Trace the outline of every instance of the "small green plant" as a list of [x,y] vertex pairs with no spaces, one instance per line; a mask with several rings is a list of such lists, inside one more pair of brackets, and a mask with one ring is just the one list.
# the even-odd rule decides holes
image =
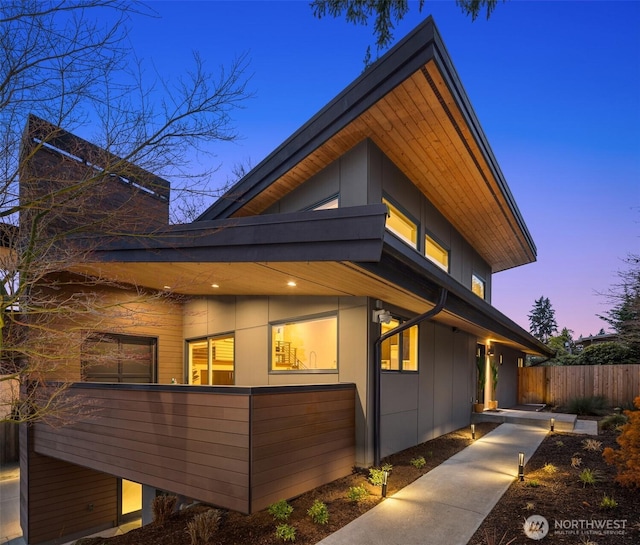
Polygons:
[[323,525],[328,523],[329,517],[329,513],[326,504],[321,501],[316,499],[312,505],[307,511],[307,513],[310,517],[314,523]]
[[221,511],[216,509],[212,509],[195,515],[187,524],[187,533],[189,534],[191,541],[191,545],[197,545],[209,542],[219,527],[221,515]]
[[589,438],[582,441],[583,448],[588,451],[599,452],[602,448],[602,442],[594,439]]
[[268,512],[273,516],[274,520],[285,521],[289,519],[289,517],[293,511],[293,507],[288,504],[286,500],[282,499],[272,504],[268,507]]
[[583,489],[587,485],[595,486],[595,484],[601,480],[601,476],[599,470],[593,470],[586,468],[582,470],[579,476],[579,480],[583,483]]
[[553,474],[557,472],[558,470],[557,466],[551,463],[545,463],[545,464],[542,469],[545,473],[549,474]]
[[423,455],[418,457],[414,458],[410,461],[411,465],[415,467],[416,469],[420,469],[424,467],[426,465],[426,461]]
[[564,442],[560,440],[557,440],[555,443],[557,447],[562,447],[564,446]]
[[286,541],[294,542],[296,537],[296,528],[286,523],[282,523],[277,526],[275,533],[277,538],[283,541],[288,542]]
[[529,479],[525,484],[525,486],[529,487],[536,488],[540,486],[540,482],[536,479]]
[[384,473],[387,472],[387,474],[391,472],[393,466],[390,464],[384,464],[379,468],[369,468],[369,477],[368,479],[371,484],[375,486],[382,486],[384,479]]
[[574,455],[571,459],[571,466],[576,469],[580,467],[582,463],[582,459],[580,456]]
[[525,510],[530,511],[536,510],[535,509],[535,503],[533,502],[527,502],[525,506]]
[[617,503],[613,498],[606,495],[605,495],[600,503],[600,507],[606,509],[612,509],[616,508],[618,504]]
[[364,499],[368,494],[368,492],[364,486],[353,486],[349,488],[347,495],[348,499],[353,502],[358,502]]

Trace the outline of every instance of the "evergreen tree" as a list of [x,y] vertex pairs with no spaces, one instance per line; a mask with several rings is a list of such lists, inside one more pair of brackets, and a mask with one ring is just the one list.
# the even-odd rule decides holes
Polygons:
[[528,317],[530,324],[530,333],[542,342],[547,343],[552,335],[558,330],[555,318],[555,311],[552,307],[549,299],[542,296],[535,301],[533,308]]
[[630,254],[625,261],[629,267],[627,270],[617,272],[621,282],[613,286],[604,296],[611,302],[612,306],[604,315],[597,315],[603,320],[617,333],[621,341],[627,344],[635,350],[640,351],[640,255]]

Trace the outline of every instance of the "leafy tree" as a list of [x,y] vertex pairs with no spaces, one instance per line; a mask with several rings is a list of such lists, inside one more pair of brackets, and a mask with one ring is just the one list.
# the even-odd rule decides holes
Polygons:
[[[366,26],[370,18],[375,17],[373,33],[378,52],[388,47],[392,43],[394,26],[401,21],[408,12],[410,8],[408,0],[314,0],[310,3],[314,16],[320,19],[328,15],[334,18],[344,17],[347,22]],[[460,7],[463,13],[471,17],[474,22],[484,9],[488,20],[499,0],[456,0],[456,4]],[[417,8],[420,13],[424,5],[424,0],[419,0]],[[370,57],[370,49],[367,53],[367,61]]]
[[597,315],[603,320],[618,334],[619,340],[628,345],[640,356],[640,255],[630,254],[625,261],[629,268],[618,272],[619,282],[603,294],[612,306],[604,315]]
[[530,330],[531,334],[542,342],[547,343],[554,332],[557,332],[557,324],[555,318],[555,311],[552,307],[548,298],[542,296],[535,301],[532,311],[528,315],[530,326]]
[[[201,177],[186,172],[188,157],[217,141],[228,141],[237,138],[230,116],[247,95],[244,56],[214,73],[208,71],[203,60],[196,54],[189,70],[165,80],[158,75],[148,82],[142,63],[136,62],[126,37],[131,14],[153,15],[141,3],[116,0],[76,0],[62,3],[45,0],[2,0],[0,8],[0,249],[0,421],[33,421],[60,411],[67,377],[60,373],[67,361],[76,358],[89,322],[116,318],[131,324],[148,300],[171,296],[132,289],[116,306],[101,298],[93,288],[101,279],[83,277],[84,294],[73,290],[67,273],[83,261],[92,250],[87,234],[127,235],[118,215],[95,208],[96,199],[114,179],[125,185],[142,166],[152,186],[160,176],[171,177],[173,199],[204,193],[209,173],[203,172]],[[69,132],[88,125],[96,128],[95,147],[85,143],[58,156],[66,176],[33,170],[34,156],[59,149],[58,142],[67,141]],[[61,386],[55,390],[42,386],[51,375],[61,377]],[[46,190],[31,194],[22,189],[46,185]],[[38,129],[24,134],[28,121]],[[136,185],[129,182],[130,193],[136,192]]]

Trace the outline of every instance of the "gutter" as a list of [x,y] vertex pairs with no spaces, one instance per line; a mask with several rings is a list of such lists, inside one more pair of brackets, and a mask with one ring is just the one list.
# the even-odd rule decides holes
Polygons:
[[435,307],[424,313],[411,319],[397,327],[380,336],[374,343],[374,357],[373,359],[375,367],[374,374],[374,466],[380,466],[381,436],[381,345],[385,340],[438,314],[444,309],[448,293],[448,289],[441,287],[438,301]]

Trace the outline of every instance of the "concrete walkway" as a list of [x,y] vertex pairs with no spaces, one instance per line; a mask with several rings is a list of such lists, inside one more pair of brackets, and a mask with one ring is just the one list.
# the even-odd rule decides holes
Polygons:
[[480,439],[344,527],[321,541],[318,545],[459,545],[466,545],[484,519],[517,476],[518,452],[524,452],[526,464],[546,435],[548,430],[538,426],[504,423]]

